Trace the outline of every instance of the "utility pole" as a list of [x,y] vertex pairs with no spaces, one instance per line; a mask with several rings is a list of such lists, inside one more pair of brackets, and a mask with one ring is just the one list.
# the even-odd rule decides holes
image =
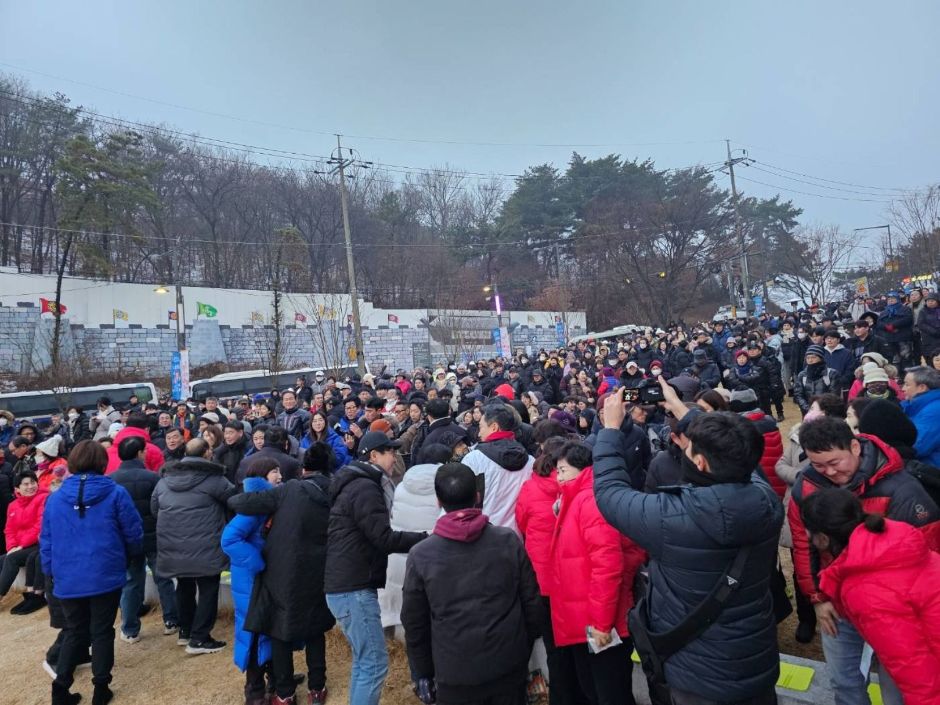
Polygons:
[[731,185],[735,227],[738,244],[740,249],[742,286],[744,290],[744,300],[745,314],[749,315],[751,308],[751,296],[746,246],[741,223],[734,171],[734,165],[746,161],[746,157],[732,159],[730,145],[730,140],[726,140],[727,154],[728,159],[725,163],[729,170]]
[[360,375],[365,374],[364,348],[356,282],[348,209],[348,197],[345,179],[345,167],[354,165],[366,167],[370,166],[372,162],[363,162],[353,157],[352,150],[349,150],[349,158],[343,159],[341,140],[341,135],[337,134],[337,147],[328,163],[335,165],[334,172],[338,173],[339,178],[343,221],[348,273],[355,341],[355,350],[357,367]]

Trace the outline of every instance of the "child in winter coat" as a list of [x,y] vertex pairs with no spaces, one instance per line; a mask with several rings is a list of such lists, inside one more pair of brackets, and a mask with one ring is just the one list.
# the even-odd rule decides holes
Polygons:
[[848,491],[840,489],[821,489],[806,498],[801,509],[804,523],[815,546],[830,553],[836,559],[820,572],[820,590],[831,598],[838,614],[852,623],[874,652],[903,695],[904,702],[925,705],[940,705],[940,594],[936,589],[940,576],[940,556],[929,549],[922,532],[908,524],[865,513],[858,499]]

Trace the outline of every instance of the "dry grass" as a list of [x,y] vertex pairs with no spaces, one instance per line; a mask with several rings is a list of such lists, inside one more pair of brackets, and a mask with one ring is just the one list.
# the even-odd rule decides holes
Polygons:
[[[230,643],[226,649],[216,654],[189,656],[176,643],[176,636],[162,636],[162,623],[158,613],[152,612],[143,619],[142,640],[135,645],[116,640],[113,688],[117,705],[231,705],[243,702],[243,676],[232,662],[232,622],[230,614],[221,614],[213,635]],[[8,609],[19,602],[19,595],[11,593],[0,604],[0,673],[4,674],[0,693],[0,705],[47,705],[50,701],[51,680],[41,667],[45,651],[55,638],[56,632],[48,626],[48,613],[43,610],[28,616],[11,616]],[[331,703],[347,702],[350,653],[347,643],[337,628],[327,635],[328,681]],[[410,686],[410,680],[403,645],[389,641],[390,670],[382,701],[391,705],[402,705],[415,702]],[[91,671],[83,669],[77,672],[73,690],[84,695],[83,702],[91,702]],[[295,669],[300,673],[305,672],[303,654],[298,651],[295,655]]]

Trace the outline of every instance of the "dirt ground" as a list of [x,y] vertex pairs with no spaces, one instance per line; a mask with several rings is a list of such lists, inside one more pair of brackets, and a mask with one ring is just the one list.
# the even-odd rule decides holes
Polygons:
[[[141,641],[133,645],[116,640],[112,689],[115,693],[114,703],[122,705],[232,705],[243,702],[243,676],[232,662],[232,613],[221,613],[212,635],[229,643],[225,650],[214,654],[190,656],[176,642],[176,636],[162,636],[162,622],[158,613],[151,612],[142,621]],[[57,635],[48,625],[48,612],[43,610],[27,616],[10,616],[9,609],[20,601],[19,595],[11,593],[0,604],[0,671],[4,676],[0,692],[0,705],[46,705],[50,702],[51,679],[41,667],[45,651]],[[335,628],[327,637],[329,702],[339,704],[347,701],[350,653],[347,643],[339,630]],[[381,702],[396,705],[417,703],[411,691],[409,675],[403,645],[389,641],[390,671]],[[83,694],[83,703],[90,703],[92,690],[90,668],[77,671],[73,691]],[[295,667],[298,673],[305,672],[302,652],[295,654]]]
[[[152,612],[143,619],[142,640],[135,645],[116,640],[113,690],[116,704],[125,705],[228,705],[243,702],[243,677],[232,662],[232,622],[230,613],[222,613],[213,635],[230,643],[226,649],[216,654],[187,656],[174,637],[162,636],[162,624],[157,612]],[[20,601],[19,594],[11,593],[0,604],[0,671],[4,676],[0,692],[0,705],[44,705],[49,702],[51,680],[42,668],[44,653],[57,634],[48,625],[48,612],[43,610],[28,616],[11,616],[8,610]],[[347,643],[337,628],[327,636],[329,700],[335,704],[347,702],[350,653]],[[381,702],[391,705],[414,705],[417,701],[412,693],[404,648],[399,642],[389,640],[390,670]],[[797,622],[795,613],[778,627],[780,650],[784,653],[820,660],[822,656],[818,634],[809,645],[798,644],[793,637]],[[90,670],[78,670],[74,691],[83,693],[85,703],[91,700]],[[801,418],[797,407],[788,401],[785,408],[786,421],[780,424],[785,440],[790,429]],[[295,659],[296,672],[304,672],[303,655],[297,652]],[[791,570],[788,553],[782,551],[785,574]]]

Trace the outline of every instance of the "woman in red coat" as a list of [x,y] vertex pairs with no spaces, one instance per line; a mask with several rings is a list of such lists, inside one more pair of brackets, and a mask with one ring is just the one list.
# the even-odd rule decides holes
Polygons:
[[[557,476],[562,493],[555,506],[557,517],[551,551],[553,573],[550,589],[553,634],[558,651],[572,663],[577,683],[564,686],[578,688],[592,705],[632,704],[632,645],[626,622],[627,613],[633,605],[632,587],[636,572],[645,560],[645,552],[607,523],[601,515],[594,499],[593,488],[592,454],[590,448],[580,443],[568,443],[557,464]],[[598,647],[609,647],[593,655],[587,644],[589,635]],[[615,634],[623,641],[620,645],[610,646]],[[583,701],[575,690],[569,702]],[[555,678],[551,684],[553,689],[560,686]]]
[[12,608],[11,612],[15,614],[27,614],[46,605],[43,595],[45,578],[36,570],[39,550],[39,539],[43,512],[48,493],[41,489],[36,473],[24,470],[15,477],[15,498],[8,507],[5,533],[7,552],[0,560],[0,600],[9,591],[21,568],[26,568],[26,590],[22,603]]
[[903,695],[905,704],[940,705],[940,590],[940,555],[930,551],[922,532],[906,523],[889,520],[873,514],[865,514],[858,499],[848,491],[840,489],[822,489],[805,498],[802,507],[803,520],[815,546],[830,553],[836,559],[820,572],[820,590],[830,597],[838,613],[852,623],[874,652]]

